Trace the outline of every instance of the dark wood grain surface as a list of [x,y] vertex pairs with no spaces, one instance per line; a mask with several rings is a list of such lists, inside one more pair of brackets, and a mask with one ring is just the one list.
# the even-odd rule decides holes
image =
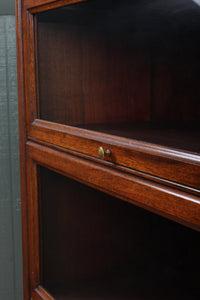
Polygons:
[[43,11],[47,11],[50,9],[56,8],[71,4],[85,1],[87,0],[61,0],[57,1],[55,0],[40,0],[34,1],[36,0],[23,0],[25,8],[31,11],[31,13],[37,13]]
[[40,230],[43,241],[41,251],[43,255],[43,274],[42,285],[57,298],[59,294],[61,299],[84,299],[88,298],[111,299],[159,299],[163,293],[163,299],[188,299],[186,298],[197,299],[200,294],[198,287],[198,268],[200,261],[198,257],[200,244],[198,232],[189,229],[151,213],[91,188],[42,167],[41,172],[41,192],[42,222]]
[[168,187],[150,180],[127,173],[113,168],[112,165],[106,166],[102,165],[97,162],[93,162],[85,158],[77,157],[77,156],[61,152],[32,142],[27,142],[27,153],[30,158],[45,166],[47,166],[81,182],[99,189],[124,200],[143,207],[177,221],[191,227],[198,229],[200,224],[199,213],[199,197],[182,191],[175,188]]
[[[113,168],[117,165],[123,166],[172,181],[178,183],[195,188],[199,190],[200,162],[199,154],[181,151],[172,148],[156,145],[135,140],[122,138],[93,131],[84,131],[75,127],[70,127],[40,120],[36,120],[29,128],[28,133],[29,138],[33,138],[71,150],[97,158],[98,158],[98,149],[101,145],[105,149],[111,149],[111,157],[105,157],[105,160],[113,163]],[[146,136],[148,140],[159,139],[166,143],[166,136],[170,136],[170,130],[165,135],[160,133],[152,137],[148,136],[149,128],[146,132]],[[133,130],[138,137],[138,132],[145,132],[145,127],[143,130],[140,128],[137,130]],[[184,144],[184,140],[176,139],[175,142],[179,141]],[[192,135],[187,134],[190,140],[191,140]],[[176,130],[176,132],[180,132],[180,130]]]
[[[199,128],[200,112],[199,70],[200,66],[200,24],[199,20],[200,8],[194,1],[164,1],[95,0],[91,1],[73,0],[16,0],[18,78],[22,211],[24,300],[83,299],[132,299],[136,300],[159,299],[199,299],[198,278],[199,260],[200,190]],[[99,146],[111,150],[111,156],[102,161],[98,157]]]
[[[115,49],[108,37],[98,37],[98,32],[90,33],[88,26],[78,27],[68,26],[62,23],[55,24],[38,22],[38,40],[39,100],[40,118],[49,121],[71,125],[114,122],[118,121],[149,120],[150,92],[150,64],[148,54],[132,49],[125,50],[124,48]],[[48,56],[45,50],[48,48]]]
[[[90,2],[75,4],[71,6],[39,14],[37,18],[38,24],[38,50],[40,111],[42,119],[68,125],[99,123],[105,122],[133,121],[190,122],[194,121],[198,122],[200,117],[199,90],[199,79],[198,75],[200,63],[199,53],[200,43],[196,37],[200,27],[198,20],[199,8],[192,4],[168,2],[164,4],[159,1],[139,2],[121,1],[102,1],[96,0],[91,4]],[[192,17],[193,23],[189,22]]]
[[79,129],[80,128],[106,133],[116,136],[124,137],[140,141],[152,143],[157,145],[170,147],[174,149],[180,150],[184,150],[192,152],[198,154],[200,153],[200,127],[198,128],[199,124],[192,124],[192,122],[188,124],[175,123],[145,122],[138,122],[128,123],[126,122],[122,123],[110,123],[92,124],[84,125],[86,124],[78,125]]

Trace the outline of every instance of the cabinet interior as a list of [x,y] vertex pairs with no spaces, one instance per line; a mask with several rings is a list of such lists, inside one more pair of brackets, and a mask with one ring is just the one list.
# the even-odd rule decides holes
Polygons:
[[82,128],[154,143],[200,153],[199,139],[200,99],[200,81],[199,77],[200,67],[200,8],[193,0],[145,1],[129,1],[93,0],[79,3],[37,14],[37,44],[36,55],[38,59],[37,68],[38,72],[38,117],[45,120]]
[[39,200],[40,212],[40,275],[42,284],[57,300],[94,299],[130,299],[134,300],[165,299],[199,299],[199,269],[200,265],[199,254],[200,249],[198,232],[168,220],[114,197],[42,167],[38,167],[38,174],[40,190]]

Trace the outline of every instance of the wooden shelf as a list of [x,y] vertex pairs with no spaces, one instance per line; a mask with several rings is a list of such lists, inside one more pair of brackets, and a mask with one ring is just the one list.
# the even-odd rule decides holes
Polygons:
[[136,122],[130,123],[116,123],[96,124],[80,125],[77,127],[92,130],[118,136],[129,138],[160,145],[175,148],[181,150],[192,151],[190,152],[200,153],[200,127],[193,125],[185,125],[169,123],[142,122]]
[[188,283],[179,282],[170,280],[166,278],[160,278],[159,276],[156,278],[152,278],[151,276],[144,281],[144,273],[143,276],[139,276],[139,278],[135,278],[127,277],[119,279],[97,280],[84,280],[76,282],[71,282],[59,287],[53,287],[49,286],[48,289],[56,300],[81,300],[85,299],[100,300],[124,300],[122,299],[131,300],[159,300],[161,299],[166,300],[170,299],[175,300],[198,300],[200,295],[199,294],[197,286],[195,291],[195,289],[188,288]]

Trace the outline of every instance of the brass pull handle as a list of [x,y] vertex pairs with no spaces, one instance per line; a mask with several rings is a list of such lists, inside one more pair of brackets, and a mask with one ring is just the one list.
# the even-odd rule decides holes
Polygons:
[[99,158],[103,160],[105,155],[107,156],[111,156],[111,151],[108,149],[104,151],[103,147],[99,147],[98,152]]

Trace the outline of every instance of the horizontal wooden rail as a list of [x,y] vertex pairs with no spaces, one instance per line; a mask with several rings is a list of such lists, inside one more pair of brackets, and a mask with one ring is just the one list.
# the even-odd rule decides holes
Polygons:
[[129,174],[124,173],[107,166],[102,165],[94,162],[55,150],[49,148],[32,142],[27,142],[27,155],[38,163],[60,173],[103,191],[129,202],[159,214],[200,231],[200,198],[178,190]]

